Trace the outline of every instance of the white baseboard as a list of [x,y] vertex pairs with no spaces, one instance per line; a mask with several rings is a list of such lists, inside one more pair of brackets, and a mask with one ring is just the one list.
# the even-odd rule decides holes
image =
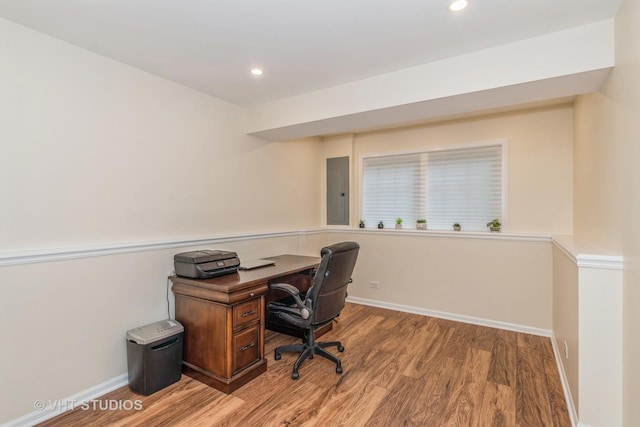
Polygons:
[[456,314],[426,309],[417,307],[385,302],[381,301],[349,296],[346,301],[358,304],[366,305],[398,311],[422,315],[472,324],[506,330],[534,335],[548,337],[552,337],[552,331],[544,329],[538,328],[481,318]]
[[[59,415],[70,409],[74,403],[77,408],[81,403],[96,399],[105,394],[128,384],[128,374],[126,373],[73,395],[64,399],[58,399],[54,401],[48,401],[48,404],[41,410],[32,412],[21,417],[4,424],[0,427],[22,427],[33,426]],[[65,404],[57,404],[57,402],[63,403]]]

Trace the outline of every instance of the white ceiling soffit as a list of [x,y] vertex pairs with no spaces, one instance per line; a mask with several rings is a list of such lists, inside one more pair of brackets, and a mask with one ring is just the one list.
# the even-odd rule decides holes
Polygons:
[[354,133],[403,126],[408,126],[514,110],[520,108],[528,108],[573,102],[575,95],[592,92],[598,87],[610,72],[608,68],[574,75],[504,87],[407,104],[302,123],[250,133],[255,136],[273,141],[285,141],[301,139],[311,136],[327,136],[335,134]]
[[524,105],[596,91],[614,65],[614,24],[612,19],[475,52],[330,88],[253,107],[248,110],[248,133],[268,140],[289,140],[319,135],[326,135],[426,122],[512,106]]

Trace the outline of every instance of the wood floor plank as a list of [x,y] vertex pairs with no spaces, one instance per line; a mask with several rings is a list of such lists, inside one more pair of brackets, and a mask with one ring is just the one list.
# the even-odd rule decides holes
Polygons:
[[544,352],[546,337],[543,337],[529,334],[519,333],[517,335],[517,348],[524,348],[542,353]]
[[461,365],[462,361],[448,357],[438,359],[439,361],[433,360],[434,369],[431,370],[432,374],[424,378],[426,382],[423,390],[420,396],[416,396],[419,405],[414,408],[414,412],[410,413],[407,420],[407,425],[418,426],[440,426],[446,414],[447,405],[462,373]]
[[331,426],[362,426],[367,425],[369,419],[372,415],[387,397],[389,393],[387,389],[368,383],[364,378],[359,381],[341,381],[337,387],[325,396],[325,398],[316,409],[313,418],[303,424],[313,426],[317,425],[321,427],[327,425],[327,420],[331,420]]
[[444,356],[449,357],[457,358],[461,360],[464,360],[471,345],[475,331],[476,326],[462,323],[456,323],[453,327],[453,333],[451,338],[443,348]]
[[516,425],[516,397],[513,387],[495,383],[488,381],[485,387],[483,400],[479,419],[478,426],[495,427],[511,427]]
[[446,415],[443,421],[440,425],[442,427],[449,426],[453,427],[460,426],[477,426],[481,409],[485,385],[491,357],[491,353],[471,346],[468,350],[466,359],[462,367],[462,375],[456,386],[447,406]]
[[492,351],[494,344],[495,338],[498,330],[494,328],[487,327],[481,326],[475,326],[475,330],[472,337],[471,344],[474,347],[487,351]]
[[[182,419],[173,426],[178,427],[207,427],[217,425],[223,425],[225,420],[233,419],[233,415],[247,403],[239,398],[229,397],[220,399],[210,403],[200,411],[195,411]],[[123,424],[124,427],[130,424]]]
[[132,427],[154,425],[189,426],[210,426],[212,422],[216,423],[220,422],[234,412],[242,407],[246,402],[233,396],[222,394],[224,393],[217,394],[211,399],[202,399],[199,405],[193,405],[192,400],[197,397],[200,397],[203,392],[206,393],[205,389],[199,389],[199,392],[191,398],[185,398],[179,402],[184,402],[184,404],[173,405],[169,408],[161,402],[157,402],[145,409],[145,413],[138,413],[111,424],[112,427]]
[[503,330],[497,330],[494,341],[494,345],[492,351],[492,356],[488,376],[488,381],[513,387],[516,385],[517,333]]
[[346,351],[339,354],[345,372],[338,376],[332,363],[318,356],[304,362],[298,381],[290,379],[291,367],[296,355],[291,354],[277,362],[272,358],[275,346],[299,342],[296,338],[269,331],[265,334],[265,348],[268,368],[265,373],[228,395],[185,376],[178,382],[149,396],[140,396],[124,387],[102,396],[101,400],[141,400],[143,408],[139,411],[109,410],[86,411],[79,409],[61,415],[42,424],[46,426],[230,426],[385,426],[537,426],[571,427],[549,339],[391,310],[348,303],[333,330],[320,340],[342,340]]
[[442,359],[448,357],[443,349],[451,340],[455,330],[449,327],[441,328],[437,325],[436,328],[429,328],[424,330],[422,335],[417,338],[413,347],[417,351],[403,370],[403,375],[410,376],[416,378],[424,378],[432,375],[432,369],[438,366],[435,359]]
[[410,377],[400,376],[394,387],[390,390],[388,399],[385,399],[376,409],[368,420],[367,426],[372,427],[386,427],[394,425],[405,425],[407,416],[415,411],[415,407],[419,404],[416,400],[414,396],[421,394],[422,390],[425,386],[424,382]]
[[544,345],[544,352],[543,356],[544,370],[547,381],[549,399],[554,426],[567,426],[571,425],[568,409],[560,377],[556,360],[554,356],[550,337]]
[[517,350],[517,368],[516,419],[517,425],[522,427],[537,426],[553,426],[546,376],[542,359],[542,355],[531,346],[527,345],[525,346],[519,346]]
[[268,396],[256,405],[246,405],[227,417],[221,424],[228,425],[242,425],[246,426],[271,425],[299,425],[310,420],[314,415],[328,390],[319,387],[310,382],[295,382],[283,392]]

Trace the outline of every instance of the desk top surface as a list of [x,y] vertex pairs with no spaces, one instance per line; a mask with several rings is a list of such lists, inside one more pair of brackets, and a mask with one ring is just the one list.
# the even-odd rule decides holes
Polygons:
[[241,270],[233,274],[228,274],[208,279],[194,279],[177,276],[171,276],[170,279],[175,284],[184,284],[212,290],[227,292],[238,290],[280,277],[292,274],[318,266],[321,259],[320,257],[314,257],[294,255],[281,255],[264,258],[276,261],[275,265],[266,266],[246,271]]

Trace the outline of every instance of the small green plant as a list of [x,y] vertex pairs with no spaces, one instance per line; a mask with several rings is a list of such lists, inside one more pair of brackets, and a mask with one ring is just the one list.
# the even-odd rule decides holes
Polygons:
[[499,219],[497,218],[496,218],[488,223],[487,222],[487,227],[492,227],[497,228],[501,227],[501,223]]
[[397,218],[395,221],[397,225],[401,225],[403,221],[402,218]]
[[454,222],[453,227],[460,227],[460,224],[459,223],[455,223]]
[[461,225],[457,222],[453,224],[453,230],[456,231],[460,231],[461,229]]
[[362,218],[359,222],[359,228],[365,228],[365,220],[363,219]]
[[489,227],[490,231],[495,231],[499,232],[501,227],[501,221],[497,218],[496,218],[488,223],[487,222],[487,227]]
[[423,224],[422,223],[426,224],[427,220],[426,222],[426,219],[417,219],[417,221],[415,221],[419,224]]

